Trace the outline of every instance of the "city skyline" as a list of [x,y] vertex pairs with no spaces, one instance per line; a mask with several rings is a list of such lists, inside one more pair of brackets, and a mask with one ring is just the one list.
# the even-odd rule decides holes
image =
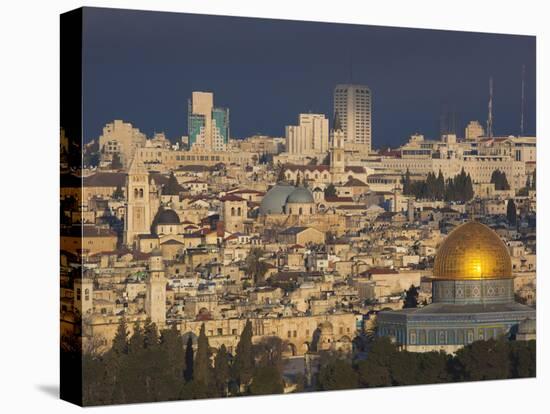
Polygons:
[[[535,135],[535,37],[306,22],[163,13],[144,24],[145,13],[137,11],[125,12],[123,22],[118,11],[91,8],[84,26],[84,113],[84,141],[98,138],[103,126],[114,119],[123,119],[150,136],[155,132],[164,131],[170,140],[178,139],[187,132],[187,99],[197,90],[213,92],[219,105],[231,109],[231,137],[243,138],[257,133],[284,137],[285,126],[293,124],[299,113],[322,113],[332,120],[333,88],[339,83],[351,82],[368,86],[373,94],[373,147],[396,146],[416,131],[431,137],[438,136],[440,117],[445,108],[455,109],[459,136],[469,120],[478,120],[484,126],[487,118],[488,80],[491,75],[494,80],[494,135],[518,134],[520,129],[522,65],[526,65],[525,135]],[[186,34],[199,32],[200,42],[186,41]],[[206,55],[202,50],[216,50],[220,52]],[[102,21],[102,31],[96,30],[98,21]],[[150,77],[152,70],[163,75]]]

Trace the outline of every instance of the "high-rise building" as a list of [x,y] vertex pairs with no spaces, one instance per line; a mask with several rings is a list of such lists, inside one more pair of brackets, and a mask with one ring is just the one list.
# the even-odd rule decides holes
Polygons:
[[214,95],[210,92],[193,91],[192,97],[188,102],[188,132],[189,148],[199,148],[214,151],[224,151],[229,139],[229,109],[225,108],[214,107]]
[[339,114],[340,119],[344,134],[346,145],[370,151],[372,147],[372,95],[370,90],[366,85],[344,84],[338,84],[334,90],[334,99],[333,104],[334,108],[334,112]]
[[329,137],[329,126],[328,119],[322,114],[308,114],[299,114],[299,125],[286,126],[286,149],[289,154],[321,154],[328,151]]
[[131,123],[126,123],[121,120],[116,120],[105,125],[102,134],[99,138],[99,144],[102,161],[111,161],[114,154],[118,154],[124,167],[128,167],[135,154],[137,148],[143,147],[145,145],[147,138],[138,128],[133,127]]
[[466,127],[465,130],[465,139],[470,140],[485,136],[485,131],[482,125],[477,121],[470,121]]

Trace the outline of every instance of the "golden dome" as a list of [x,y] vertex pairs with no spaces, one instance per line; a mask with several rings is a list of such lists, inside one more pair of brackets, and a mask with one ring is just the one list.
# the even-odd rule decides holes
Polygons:
[[472,280],[506,278],[512,277],[511,259],[507,248],[496,232],[481,223],[471,221],[459,226],[450,233],[440,246],[435,259],[433,276],[440,279],[463,280]]

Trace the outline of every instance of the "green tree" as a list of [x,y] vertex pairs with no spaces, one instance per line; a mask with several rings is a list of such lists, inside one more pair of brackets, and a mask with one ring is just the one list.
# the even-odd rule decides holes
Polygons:
[[261,366],[255,369],[250,386],[250,394],[255,395],[276,394],[284,393],[284,382],[279,370],[273,366]]
[[185,364],[184,379],[188,382],[192,381],[193,377],[194,358],[193,343],[192,336],[193,335],[189,334],[187,341],[185,353]]
[[439,170],[438,176],[436,182],[436,199],[438,200],[442,200],[444,199],[445,191],[445,182],[443,174],[441,170]]
[[406,292],[405,297],[403,308],[416,308],[418,305],[419,288],[414,286],[412,284]]
[[403,194],[408,195],[412,195],[410,173],[409,169],[407,169],[404,177],[402,177],[403,193]]
[[510,343],[510,352],[511,370],[510,374],[512,378],[519,378],[536,377],[536,341],[532,340],[530,341],[514,341]]
[[112,195],[112,198],[115,200],[120,200],[124,199],[124,192],[120,184],[116,186],[116,188]]
[[125,317],[122,317],[119,322],[113,341],[112,347],[111,349],[117,356],[124,355],[128,353],[128,330],[127,323]]
[[114,153],[112,157],[111,165],[111,169],[115,170],[119,170],[123,168],[123,166],[120,157],[118,153]]
[[333,356],[331,356],[326,363],[321,363],[321,367],[318,374],[318,379],[317,381],[319,390],[340,390],[358,388],[358,377],[356,372],[349,361]]
[[330,197],[335,197],[337,193],[334,184],[331,183],[325,188],[324,193],[325,198]]
[[428,384],[448,382],[450,379],[450,375],[448,369],[450,357],[444,351],[436,352],[431,352],[417,353],[416,356],[418,359],[418,377],[416,382],[420,384]]
[[506,212],[508,224],[511,226],[515,226],[517,222],[517,214],[516,207],[515,203],[513,199],[509,199],[507,205],[507,214]]
[[369,358],[359,361],[357,365],[358,379],[361,387],[380,387],[392,385],[391,373],[389,367],[382,365],[373,358]]
[[183,339],[178,330],[176,324],[172,324],[170,329],[165,329],[161,332],[160,341],[160,353],[163,357],[164,367],[166,372],[162,374],[167,378],[168,386],[170,389],[170,394],[176,396],[179,392],[184,381],[185,361],[184,344]]
[[212,374],[211,370],[210,357],[211,357],[209,343],[208,339],[205,333],[205,325],[204,322],[201,326],[199,336],[198,338],[197,351],[194,363],[194,380],[203,384],[207,387],[211,385],[211,379]]
[[367,354],[367,359],[358,363],[359,383],[364,387],[375,387],[392,385],[391,361],[397,353],[397,347],[392,343],[388,337],[375,337],[371,342]]
[[413,385],[418,383],[418,372],[419,374],[418,358],[416,353],[405,351],[398,352],[395,352],[390,361],[389,366],[393,385]]
[[469,381],[499,379],[503,379],[508,377],[510,369],[509,349],[507,339],[502,339],[496,340],[490,339],[486,341],[482,340],[474,342],[458,350],[454,359],[453,363],[457,379]]
[[490,182],[494,184],[496,190],[509,190],[510,188],[507,178],[505,173],[497,169],[493,171]]
[[226,348],[224,344],[222,344],[217,353],[215,358],[214,367],[214,377],[216,385],[216,389],[219,396],[223,397],[227,396],[228,387],[228,383],[230,379],[230,366],[229,355]]
[[166,185],[163,187],[162,192],[163,195],[178,195],[183,189],[179,184],[173,172],[171,172]]
[[240,339],[235,351],[235,359],[232,367],[233,371],[233,377],[242,388],[248,386],[252,378],[254,371],[254,359],[252,341],[252,323],[248,319],[241,334]]

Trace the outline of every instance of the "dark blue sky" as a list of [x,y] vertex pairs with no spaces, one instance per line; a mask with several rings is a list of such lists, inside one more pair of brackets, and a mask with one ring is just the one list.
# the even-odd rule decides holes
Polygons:
[[535,134],[535,37],[322,23],[90,8],[86,8],[84,15],[84,138],[86,142],[99,136],[104,125],[114,119],[129,121],[148,135],[163,130],[171,140],[187,134],[187,101],[193,90],[213,91],[216,105],[230,108],[231,132],[232,137],[243,137],[258,133],[284,137],[284,125],[295,124],[300,112],[332,113],[332,91],[336,83],[350,82],[350,61],[352,61],[352,82],[369,85],[373,94],[373,146],[397,145],[417,130],[432,138],[438,134],[440,117],[444,107],[455,108],[458,127],[461,132],[468,120],[477,119],[484,123],[487,117],[488,77],[494,77],[494,134],[518,134],[520,122],[521,66],[526,64],[526,134]]

